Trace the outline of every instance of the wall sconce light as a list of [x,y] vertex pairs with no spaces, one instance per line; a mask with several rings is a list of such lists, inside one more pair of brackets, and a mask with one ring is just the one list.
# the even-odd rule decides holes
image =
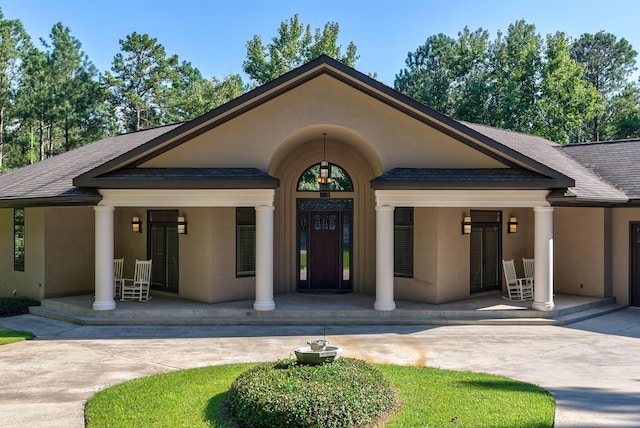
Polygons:
[[469,216],[464,216],[462,224],[462,234],[471,234],[471,230],[472,226],[471,221],[471,217]]
[[515,216],[510,216],[507,224],[508,226],[508,233],[517,233],[517,228],[518,224],[517,219]]
[[136,216],[133,216],[132,219],[131,224],[133,233],[141,233],[141,225],[142,223],[140,217]]
[[178,232],[178,234],[187,234],[187,223],[184,216],[178,216],[177,226]]

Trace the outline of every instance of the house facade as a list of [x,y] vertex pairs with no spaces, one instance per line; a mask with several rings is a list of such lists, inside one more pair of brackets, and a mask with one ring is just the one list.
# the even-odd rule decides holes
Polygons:
[[[112,310],[118,305],[113,295],[113,258],[125,258],[125,276],[131,276],[135,259],[153,259],[152,292],[208,303],[253,299],[255,310],[274,310],[278,294],[307,293],[357,293],[375,295],[375,310],[393,311],[396,300],[442,303],[503,290],[502,259],[514,259],[520,270],[522,258],[535,258],[534,309],[552,310],[554,293],[616,298],[621,303],[639,304],[635,267],[640,239],[640,208],[634,207],[635,194],[593,166],[590,157],[603,157],[588,145],[564,148],[539,137],[455,121],[334,60],[323,56],[190,122],[111,137],[0,176],[0,294],[42,298],[81,294],[95,294],[94,310]],[[612,169],[605,161],[598,167]]]

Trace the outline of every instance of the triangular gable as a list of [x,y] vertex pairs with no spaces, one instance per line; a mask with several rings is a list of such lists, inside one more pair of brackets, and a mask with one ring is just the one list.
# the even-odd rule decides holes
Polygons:
[[320,57],[300,67],[223,105],[156,138],[75,178],[73,184],[83,187],[101,187],[107,184],[101,177],[123,168],[134,168],[188,141],[276,98],[322,75],[327,75],[385,104],[490,157],[512,169],[532,171],[547,178],[546,182],[549,188],[563,188],[573,186],[575,181],[561,173],[472,129],[464,124],[440,113],[353,69],[327,56]]

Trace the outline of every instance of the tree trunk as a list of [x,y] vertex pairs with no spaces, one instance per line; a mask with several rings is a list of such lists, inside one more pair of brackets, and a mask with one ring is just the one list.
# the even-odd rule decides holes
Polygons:
[[45,143],[44,128],[44,121],[40,119],[39,124],[39,159],[41,162],[44,158],[45,154]]
[[136,124],[135,131],[139,131],[140,129],[141,115],[141,111],[140,109],[136,109]]

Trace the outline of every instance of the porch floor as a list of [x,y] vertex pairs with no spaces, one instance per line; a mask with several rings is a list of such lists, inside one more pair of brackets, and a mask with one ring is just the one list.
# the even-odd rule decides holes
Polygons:
[[466,324],[566,324],[612,312],[628,305],[615,303],[615,298],[603,298],[556,294],[554,300],[556,308],[552,311],[532,310],[532,301],[514,302],[503,299],[501,294],[489,294],[443,304],[431,304],[396,300],[396,311],[378,311],[373,309],[375,297],[370,295],[354,294],[281,294],[274,297],[276,309],[272,311],[257,311],[253,309],[253,300],[209,304],[179,298],[174,296],[152,292],[152,300],[145,302],[116,300],[116,309],[108,311],[94,311],[92,307],[94,300],[92,294],[48,299],[43,299],[42,306],[30,308],[32,314],[86,325],[252,325],[371,325],[390,324],[443,325]]

